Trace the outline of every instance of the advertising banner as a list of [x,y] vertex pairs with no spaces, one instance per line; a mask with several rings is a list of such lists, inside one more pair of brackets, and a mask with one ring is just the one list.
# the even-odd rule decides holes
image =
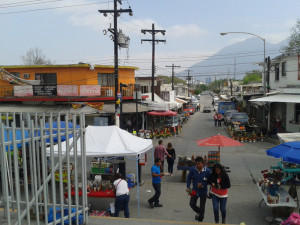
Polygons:
[[29,86],[14,86],[14,96],[17,97],[22,97],[33,96],[33,89],[31,85],[27,85]]
[[57,90],[56,85],[36,85],[32,86],[33,88],[33,95],[36,96],[56,96],[57,94]]
[[100,96],[100,85],[80,85],[80,96]]
[[78,96],[78,86],[76,85],[57,85],[57,95],[60,96]]

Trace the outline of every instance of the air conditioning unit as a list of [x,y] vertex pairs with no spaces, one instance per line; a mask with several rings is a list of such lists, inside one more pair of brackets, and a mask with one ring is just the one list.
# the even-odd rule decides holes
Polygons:
[[23,74],[23,78],[26,79],[30,78],[30,74],[26,73],[27,74]]

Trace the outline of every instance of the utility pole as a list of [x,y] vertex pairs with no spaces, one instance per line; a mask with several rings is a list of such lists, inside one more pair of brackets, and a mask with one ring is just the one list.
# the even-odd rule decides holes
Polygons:
[[166,30],[155,30],[155,27],[153,22],[152,27],[152,29],[150,30],[143,29],[142,28],[141,33],[146,34],[147,32],[151,34],[152,35],[152,39],[143,39],[142,38],[141,43],[143,43],[143,41],[147,41],[152,42],[152,85],[151,89],[152,95],[152,101],[154,101],[154,83],[155,65],[155,42],[157,43],[162,42],[166,43],[166,40],[161,40],[155,39],[155,35],[158,33],[163,33],[161,34],[165,35]]
[[132,15],[132,11],[131,8],[127,9],[119,9],[118,11],[118,4],[116,3],[122,4],[122,0],[114,0],[114,9],[112,10],[99,10],[98,9],[99,13],[103,13],[103,14],[106,18],[108,12],[109,13],[113,13],[114,19],[114,27],[112,30],[111,28],[107,30],[110,31],[112,33],[114,42],[114,66],[115,72],[114,70],[115,86],[115,108],[116,120],[116,124],[118,123],[117,114],[118,109],[119,107],[117,103],[118,97],[118,90],[119,92],[118,86],[119,88],[118,79],[118,37],[117,22],[118,16],[122,13],[129,13],[129,15]]
[[[189,90],[190,81],[191,79],[190,74],[190,70],[188,70],[188,74],[187,78],[188,82],[188,96],[190,91]],[[192,100],[192,96],[191,94],[191,98]]]
[[179,68],[182,66],[177,66],[173,64],[171,65],[173,66],[165,66],[168,67],[172,67],[172,90],[174,90],[174,69],[175,67]]

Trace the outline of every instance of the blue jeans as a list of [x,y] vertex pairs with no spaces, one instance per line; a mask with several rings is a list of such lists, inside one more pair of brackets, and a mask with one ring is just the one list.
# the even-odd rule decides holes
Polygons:
[[161,183],[152,183],[153,187],[155,191],[155,193],[153,197],[148,200],[148,201],[152,203],[154,202],[154,204],[159,204],[159,198],[161,194]]
[[116,196],[115,203],[115,217],[118,217],[119,216],[119,212],[122,210],[120,209],[124,209],[124,214],[125,218],[129,218],[129,208],[128,206],[130,197],[128,196],[130,195],[125,194],[124,195]]
[[212,197],[213,208],[214,212],[215,222],[218,223],[219,221],[219,209],[220,209],[222,217],[222,221],[226,219],[226,209],[227,197],[223,198],[217,197],[217,196],[213,194]]

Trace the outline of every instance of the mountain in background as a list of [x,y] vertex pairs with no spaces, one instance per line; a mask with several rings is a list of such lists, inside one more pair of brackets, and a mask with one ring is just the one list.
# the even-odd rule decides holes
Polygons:
[[[206,82],[206,78],[211,78],[211,81],[218,79],[234,78],[238,80],[243,78],[246,74],[246,73],[254,70],[258,70],[262,71],[262,67],[258,65],[263,61],[263,43],[261,39],[255,38],[251,38],[246,40],[229,46],[222,49],[217,53],[202,61],[193,65],[187,69],[176,74],[176,76],[181,77],[188,75],[188,70],[190,70],[190,76],[194,77],[196,81],[197,80],[204,82]],[[287,39],[277,44],[266,43],[266,57],[270,56],[271,59],[281,54],[281,47],[287,43]]]

